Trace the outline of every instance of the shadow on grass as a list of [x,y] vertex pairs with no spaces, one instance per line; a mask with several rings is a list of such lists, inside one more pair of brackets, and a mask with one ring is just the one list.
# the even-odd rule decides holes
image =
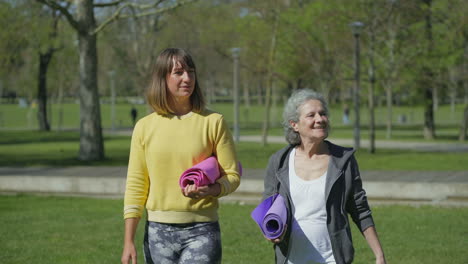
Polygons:
[[79,132],[71,132],[69,131],[65,132],[49,131],[51,132],[37,131],[0,131],[0,145],[7,144],[15,144],[34,143],[57,142],[66,142],[79,141]]
[[[22,144],[37,143],[49,143],[72,142],[80,142],[80,136],[79,132],[75,131],[51,131],[47,132],[43,131],[33,131],[30,130],[26,131],[0,131],[0,145]],[[130,136],[104,136],[104,140],[115,139],[126,139],[130,140]]]
[[32,155],[12,156],[13,155],[0,154],[0,167],[17,167],[40,166],[64,167],[73,166],[123,166],[127,165],[128,161],[128,153],[122,153],[122,155],[114,155],[111,157],[106,157],[102,160],[98,161],[82,161],[77,158],[78,153],[63,155],[60,157],[51,158],[51,155],[43,156],[30,154]]
[[105,158],[99,161],[83,161],[78,159],[79,147],[80,142],[78,132],[44,132],[32,131],[10,132],[0,132],[0,166],[18,167],[31,166],[123,166],[127,165],[129,156],[130,136],[104,136]]

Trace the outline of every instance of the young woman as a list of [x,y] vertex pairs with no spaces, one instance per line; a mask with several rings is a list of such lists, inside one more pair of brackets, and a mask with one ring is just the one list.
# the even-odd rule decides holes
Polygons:
[[[123,254],[121,260],[125,264],[137,261],[134,239],[136,229],[145,207],[147,218],[144,245],[144,260],[148,263],[221,263],[221,243],[217,212],[218,198],[234,191],[239,186],[240,180],[239,170],[232,137],[222,115],[206,110],[202,93],[197,80],[196,68],[192,58],[184,49],[170,48],[163,51],[156,59],[151,84],[147,93],[147,101],[155,112],[137,121],[132,137],[124,205],[125,233]],[[179,177],[185,170],[211,156],[215,156],[219,164],[221,175],[214,184],[206,186],[187,185],[183,190],[179,186]]]

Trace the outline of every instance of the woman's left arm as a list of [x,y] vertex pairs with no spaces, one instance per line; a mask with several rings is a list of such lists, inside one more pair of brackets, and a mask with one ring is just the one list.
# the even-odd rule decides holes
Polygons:
[[354,156],[352,156],[350,162],[351,169],[350,171],[352,175],[353,180],[352,185],[352,199],[348,200],[347,205],[347,210],[350,214],[353,220],[360,230],[366,239],[374,254],[376,259],[376,264],[386,264],[386,262],[383,251],[382,247],[378,238],[370,208],[368,204],[366,193],[362,186],[362,181],[360,175],[359,168],[356,160]]
[[218,183],[220,188],[218,198],[229,194],[233,192],[237,189],[240,184],[240,165],[237,158],[234,142],[228,126],[223,117],[218,120],[214,137],[215,145],[214,153],[217,157],[220,167],[222,175],[221,178],[217,179],[215,183]]
[[376,259],[376,264],[386,264],[386,262],[383,250],[380,243],[376,230],[374,226],[371,226],[364,230],[363,234],[366,240],[373,252]]
[[188,185],[183,189],[181,190],[184,196],[196,199],[202,198],[208,196],[221,197],[229,194],[235,191],[240,184],[240,165],[237,160],[234,142],[228,126],[221,116],[214,127],[205,132],[210,134],[214,142],[214,149],[212,150],[216,157],[220,166],[220,172],[222,175],[215,183],[210,185],[197,187],[196,185]]

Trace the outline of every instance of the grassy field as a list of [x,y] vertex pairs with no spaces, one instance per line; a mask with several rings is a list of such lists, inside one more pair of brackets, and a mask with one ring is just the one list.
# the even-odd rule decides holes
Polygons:
[[[0,166],[51,166],[108,165],[126,166],[128,162],[130,136],[105,136],[105,147],[106,159],[98,162],[85,162],[77,160],[77,155],[79,147],[79,136],[77,132],[55,132],[19,131],[0,131]],[[468,153],[432,152],[420,152],[407,150],[403,151],[399,150],[379,149],[375,155],[369,154],[364,148],[356,153],[361,170],[409,170],[438,171],[450,170],[459,171],[468,170]],[[273,144],[263,147],[258,143],[242,142],[237,145],[238,156],[245,168],[265,168],[269,158],[272,154],[284,146],[284,144]]]
[[[0,104],[0,128],[8,129],[17,128],[25,128],[34,129],[38,127],[36,119],[37,111],[37,107],[22,108],[15,104]],[[58,129],[60,118],[62,128],[79,128],[79,105],[76,103],[66,103],[61,106],[57,104],[51,104],[50,108],[49,119],[53,129]],[[420,128],[424,120],[423,106],[395,106],[393,109],[393,123],[398,126],[405,128],[416,126]],[[441,105],[435,113],[435,118],[436,126],[446,130],[449,128],[457,130],[462,118],[463,110],[463,105],[456,105],[454,113],[448,105]],[[257,129],[260,127],[264,119],[264,110],[263,106],[255,105],[248,107],[241,105],[239,109],[241,128],[246,129],[252,128]],[[131,127],[130,109],[132,105],[119,102],[116,106],[116,116],[115,125],[119,127]],[[230,124],[233,120],[233,105],[229,103],[216,103],[209,105],[209,108],[222,113]],[[334,127],[342,127],[342,109],[340,105],[335,105],[330,107],[330,119]],[[108,104],[101,104],[101,114],[102,124],[104,128],[111,128],[111,106]],[[283,105],[277,105],[272,107],[271,114],[271,120],[272,127],[279,127],[280,125]],[[375,113],[375,122],[378,127],[382,127],[386,124],[387,110],[385,107],[377,107]],[[366,107],[362,107],[360,111],[361,115],[361,123],[364,129],[368,124],[369,114]],[[148,107],[145,105],[135,105],[138,111],[138,116],[142,117],[148,113]],[[407,120],[405,124],[400,124],[399,119],[400,115],[405,115]],[[353,119],[353,114],[351,111],[351,122]],[[62,112],[62,118],[60,116]]]
[[[119,263],[122,246],[123,229],[122,210],[122,200],[58,197],[16,196],[0,196],[0,217],[1,221],[0,238],[1,245],[0,256],[1,263],[15,264],[32,263],[96,264]],[[468,259],[466,254],[468,230],[468,208],[411,207],[403,206],[375,206],[373,210],[375,222],[389,263],[407,263],[411,264],[444,263],[458,264],[467,263]],[[220,209],[220,222],[222,230],[223,248],[223,263],[228,264],[251,263],[264,264],[273,263],[273,253],[270,243],[265,240],[249,215],[254,206],[222,203]],[[355,263],[373,263],[373,256],[365,241],[353,225],[353,239],[356,252]],[[138,253],[142,255],[141,244],[143,233],[143,224],[140,224],[136,239],[138,243]]]

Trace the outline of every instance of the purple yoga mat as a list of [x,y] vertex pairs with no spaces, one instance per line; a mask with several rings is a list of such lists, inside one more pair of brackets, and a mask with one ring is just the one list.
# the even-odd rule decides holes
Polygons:
[[280,194],[276,194],[266,199],[261,203],[252,211],[251,216],[254,220],[259,226],[263,234],[269,239],[275,239],[281,236],[284,232],[287,221],[287,210],[284,199]]
[[197,187],[206,185],[213,184],[218,177],[219,179],[220,173],[219,168],[217,160],[214,156],[212,156],[197,164],[183,172],[179,180],[179,184],[182,189],[186,186],[190,184],[195,184]]

